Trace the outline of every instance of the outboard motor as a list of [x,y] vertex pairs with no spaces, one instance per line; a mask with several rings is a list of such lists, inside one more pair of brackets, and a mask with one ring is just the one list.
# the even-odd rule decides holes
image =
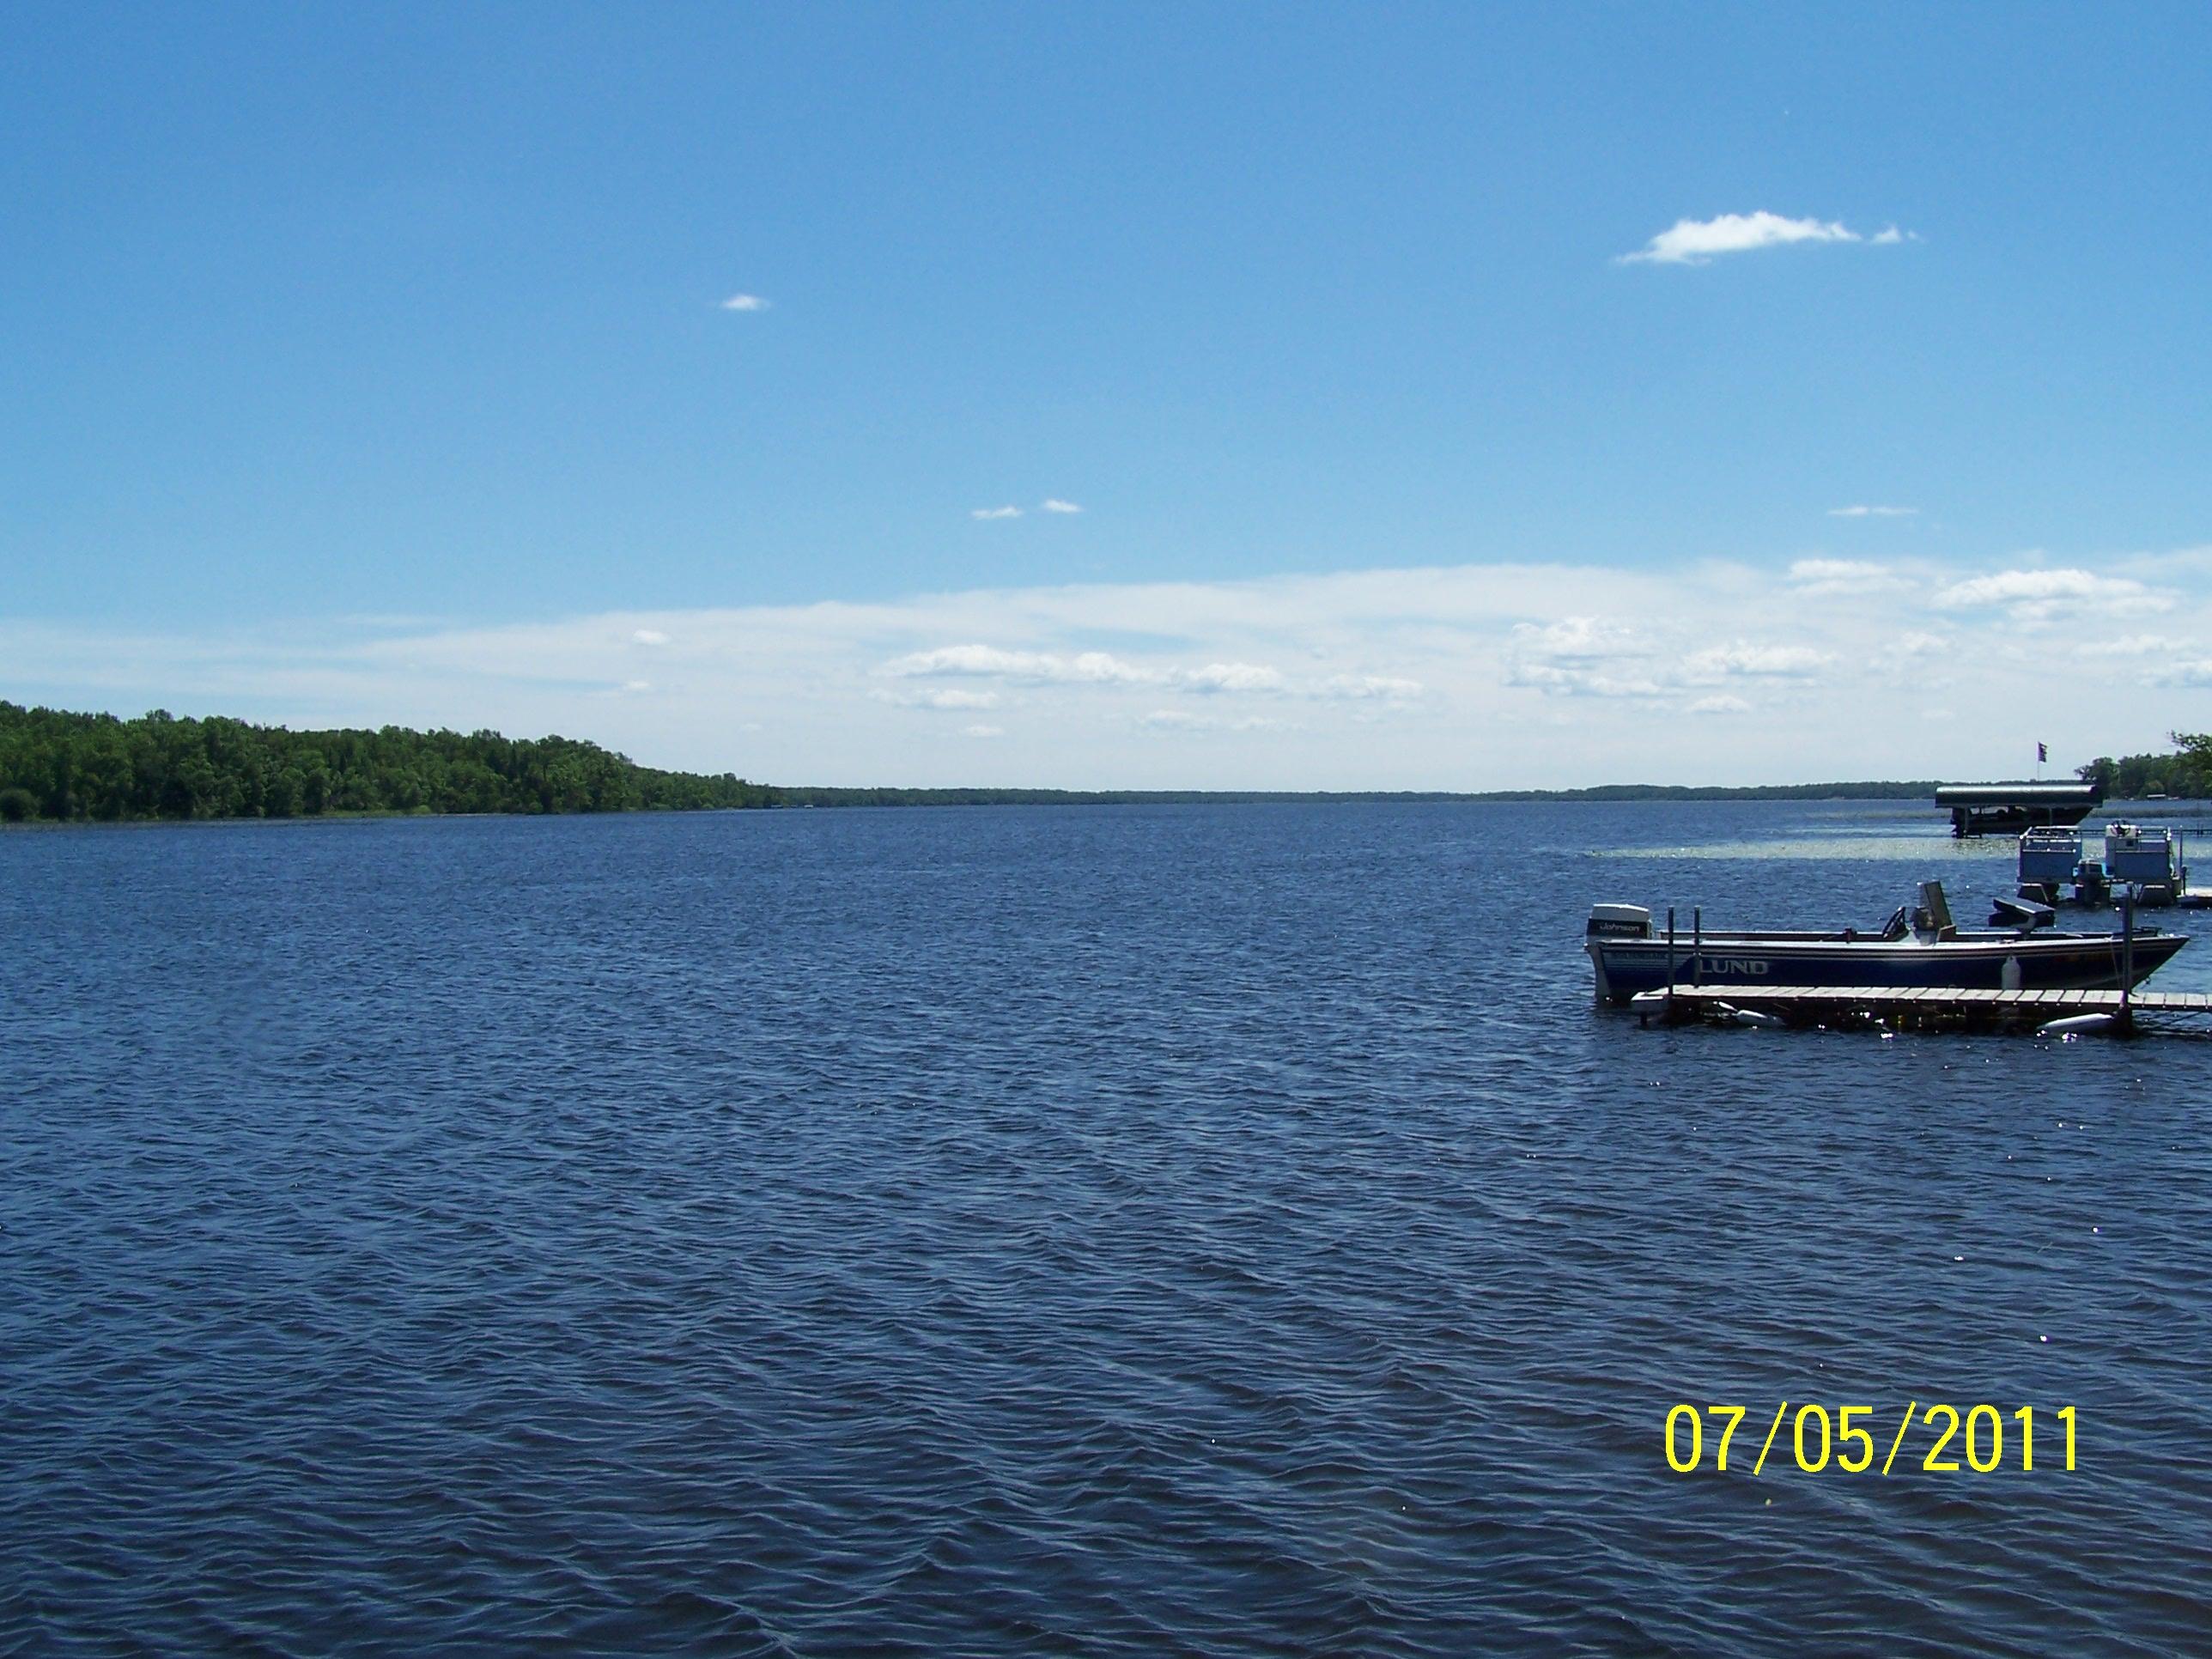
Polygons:
[[1625,991],[1617,999],[1606,961],[1606,951],[1617,941],[1648,940],[1653,937],[1650,910],[1644,907],[1620,903],[1594,903],[1586,927],[1585,951],[1592,963],[1595,974],[1595,994],[1599,1003],[1628,1000]]
[[1649,908],[1644,907],[1622,903],[1597,903],[1593,905],[1586,927],[1586,938],[1648,939],[1653,936]]
[[2075,887],[2075,897],[2080,903],[2088,908],[2104,908],[2112,902],[2112,880],[2103,860],[2085,858],[2079,863]]

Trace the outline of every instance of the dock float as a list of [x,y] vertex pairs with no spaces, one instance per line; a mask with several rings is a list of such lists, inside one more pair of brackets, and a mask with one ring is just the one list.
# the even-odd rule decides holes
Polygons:
[[1629,1001],[1642,1022],[1737,1024],[1847,1030],[1987,1031],[2056,1030],[2056,1035],[2097,1031],[2118,1036],[2136,1030],[2212,1030],[2212,994],[2083,989],[2002,990],[1939,987],[1729,986],[1677,986],[1641,992]]

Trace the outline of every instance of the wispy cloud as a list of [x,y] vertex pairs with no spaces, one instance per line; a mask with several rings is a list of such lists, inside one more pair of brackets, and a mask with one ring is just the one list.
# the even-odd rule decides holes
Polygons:
[[974,676],[995,677],[1046,684],[1138,684],[1156,682],[1162,677],[1103,652],[1085,652],[1068,656],[1048,653],[1007,650],[982,644],[964,644],[908,653],[884,664],[879,672],[892,677]]
[[1155,709],[1142,716],[1139,724],[1152,730],[1191,732],[1234,732],[1295,730],[1293,724],[1267,716],[1221,716],[1167,709]]
[[1195,669],[1182,671],[1175,675],[1175,683],[1186,689],[1200,693],[1278,691],[1284,690],[1285,682],[1280,672],[1272,667],[1241,662],[1209,664]]
[[[1041,684],[1157,685],[1204,695],[1237,693],[1280,693],[1291,688],[1280,671],[1272,666],[1240,661],[1214,662],[1195,666],[1141,666],[1109,653],[1093,651],[1066,654],[1011,650],[974,642],[908,653],[882,665],[877,672],[891,678],[985,677]],[[944,701],[932,701],[933,707],[967,706]]]
[[2104,576],[2075,568],[2014,569],[1966,579],[1942,587],[1934,597],[1938,607],[1957,610],[2002,606],[2015,619],[2035,622],[2067,611],[2117,615],[2158,613],[2172,608],[2172,599],[2130,578]]
[[1017,519],[1023,516],[1023,511],[1019,507],[1009,504],[993,507],[970,509],[970,518],[979,520],[995,520]]
[[1827,509],[1827,516],[1849,519],[1914,517],[1920,511],[1917,507],[1879,505],[1850,505]]
[[1858,594],[1899,591],[1915,586],[1911,580],[1887,566],[1872,562],[1813,558],[1793,561],[1788,572],[1790,581],[1808,596]]
[[2172,664],[2153,670],[2144,676],[2144,684],[2151,686],[2194,690],[2212,688],[2212,660],[2199,659]]
[[1549,659],[1581,661],[1602,660],[1641,654],[1647,647],[1634,628],[1587,616],[1571,616],[1547,624],[1520,623],[1511,630],[1515,642],[1529,653]]
[[[1748,214],[1723,214],[1705,221],[1683,219],[1653,237],[1645,248],[1619,257],[1617,263],[1702,264],[1718,255],[1800,243],[1857,243],[1870,240],[1838,222],[1824,222],[1810,217],[1792,219],[1762,210]],[[1910,234],[1892,226],[1870,239],[1876,245],[1890,245],[1910,239]]]
[[770,302],[762,296],[748,293],[736,293],[720,302],[720,308],[726,311],[740,313],[757,313],[770,308]]
[[[1552,624],[1520,624],[1513,628],[1505,654],[1505,681],[1554,696],[1657,699],[1681,696],[1690,688],[1711,686],[1739,678],[1804,681],[1835,662],[1835,653],[1808,645],[1742,640],[1704,647],[1675,658],[1645,631],[1586,617],[1571,617]],[[1707,707],[1698,712],[1714,712],[1713,698],[1700,699]]]
[[1650,644],[1635,629],[1588,616],[1570,616],[1551,623],[1517,623],[1512,628],[1504,655],[1505,684],[1536,690],[1550,696],[1612,698],[1656,697],[1662,689],[1656,674],[1646,668],[1652,653]]
[[1900,659],[1936,654],[1948,650],[1954,642],[1948,637],[1923,630],[1912,630],[1898,636],[1887,644],[1887,654]]
[[650,647],[664,647],[672,643],[672,636],[662,630],[641,628],[632,631],[630,637],[633,643]]
[[901,707],[940,710],[981,710],[997,706],[1000,694],[994,690],[976,690],[957,688],[919,688],[878,689],[873,694],[877,700]]
[[1817,672],[1834,660],[1832,653],[1805,646],[1739,641],[1708,647],[1691,654],[1684,660],[1684,672],[1692,684],[1705,684],[1735,677],[1803,678]]
[[1085,510],[1079,504],[1060,498],[1048,498],[1041,503],[1042,511],[1060,514],[1079,514]]
[[962,728],[962,735],[966,738],[978,739],[989,739],[1000,738],[1005,735],[1005,728],[988,724],[972,724]]
[[1321,680],[1311,690],[1311,695],[1323,699],[1357,701],[1380,700],[1401,702],[1419,698],[1424,689],[1420,682],[1402,677],[1368,674],[1335,674]]
[[[2085,754],[2139,752],[2212,718],[2212,557],[2146,553],[2063,569],[1977,569],[1926,556],[1899,574],[1946,605],[1838,602],[1820,583],[1879,576],[1774,563],[1506,563],[1291,574],[1257,580],[1043,586],[769,606],[605,613],[495,626],[320,627],[197,633],[92,629],[0,618],[0,650],[14,700],[135,714],[155,706],[315,726],[397,724],[585,736],[652,763],[795,781],[957,783],[974,778],[969,724],[994,723],[994,765],[1005,780],[1065,787],[1397,787],[1561,786],[1611,780],[1778,781],[1815,777],[1970,775],[2029,720],[2055,745]],[[2014,611],[2025,604],[2080,628],[2035,637]],[[2094,624],[2144,603],[2169,608],[2155,623]],[[1239,721],[1295,720],[1295,742],[1261,727]],[[2111,694],[2084,696],[2082,668]],[[2160,696],[2116,695],[2151,682]],[[2077,657],[2076,642],[2114,647]]]
[[2121,658],[2180,653],[2196,648],[2192,642],[2156,635],[2145,634],[2081,643],[2075,647],[2075,655],[2094,658]]

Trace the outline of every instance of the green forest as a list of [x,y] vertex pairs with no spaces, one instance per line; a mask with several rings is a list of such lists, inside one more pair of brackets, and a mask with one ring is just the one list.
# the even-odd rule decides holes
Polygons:
[[763,806],[774,804],[774,792],[730,775],[698,775],[645,769],[593,744],[557,737],[520,741],[493,732],[416,732],[398,728],[298,732],[220,718],[177,718],[158,710],[135,720],[25,708],[0,700],[0,819],[72,822],[155,819],[284,818],[383,813],[556,813]]
[[[785,787],[757,784],[730,774],[697,775],[648,769],[592,743],[559,737],[514,740],[492,731],[423,732],[398,728],[298,732],[223,718],[179,718],[160,709],[134,720],[0,703],[0,821],[101,822],[443,813],[557,813],[813,806],[1169,804],[1205,802],[1532,801],[1803,799],[1914,799],[1933,795],[1936,781],[1877,781],[1758,787],[1609,785],[1562,791],[1316,793]],[[2212,734],[2173,734],[2176,753],[2100,758],[2078,770],[2114,799],[2212,794]]]
[[2076,769],[2081,780],[2100,784],[2107,799],[2138,800],[2156,793],[2181,798],[2212,796],[2212,733],[2172,733],[2176,752],[2161,755],[2135,755],[2115,759],[2104,756]]

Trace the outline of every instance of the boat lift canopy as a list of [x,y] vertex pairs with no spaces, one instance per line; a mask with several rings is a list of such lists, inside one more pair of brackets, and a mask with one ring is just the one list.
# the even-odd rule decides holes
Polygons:
[[2102,786],[2090,781],[2046,782],[2014,781],[1941,786],[1936,793],[1936,804],[1952,811],[1954,837],[1965,838],[1997,834],[2014,835],[2036,826],[2075,826],[2105,799]]

